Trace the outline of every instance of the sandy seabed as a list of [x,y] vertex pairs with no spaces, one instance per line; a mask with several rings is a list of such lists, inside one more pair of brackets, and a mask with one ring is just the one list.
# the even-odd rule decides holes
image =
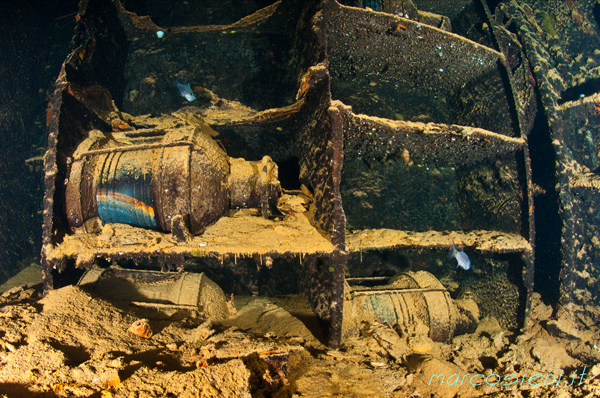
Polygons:
[[42,299],[41,284],[11,288],[0,297],[0,397],[393,397],[583,397],[600,396],[600,365],[584,364],[572,353],[586,344],[582,340],[556,337],[545,326],[553,311],[535,297],[531,323],[526,332],[515,334],[502,329],[494,318],[484,318],[475,333],[455,337],[451,343],[432,342],[423,332],[400,330],[381,323],[364,324],[359,336],[348,340],[342,349],[332,349],[321,343],[322,335],[302,296],[279,298],[245,297],[234,300],[238,311],[232,317],[220,323],[209,321],[200,316],[175,320],[147,320],[154,334],[149,338],[138,337],[128,329],[141,316],[133,309],[92,296],[74,285],[52,291]]

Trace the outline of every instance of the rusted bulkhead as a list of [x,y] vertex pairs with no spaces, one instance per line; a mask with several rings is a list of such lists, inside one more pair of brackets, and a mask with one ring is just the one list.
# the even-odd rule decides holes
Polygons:
[[[328,332],[329,344],[338,345],[342,342],[345,278],[352,277],[390,276],[425,266],[439,280],[455,280],[448,294],[458,295],[470,290],[485,316],[499,309],[490,297],[495,286],[505,287],[505,325],[519,327],[532,283],[533,237],[531,183],[526,134],[532,123],[531,103],[536,101],[521,77],[524,65],[513,65],[491,39],[483,45],[449,32],[448,18],[422,15],[418,21],[343,5],[331,0],[302,2],[278,1],[232,24],[164,28],[123,8],[119,1],[91,0],[81,2],[74,52],[65,60],[54,94],[48,153],[46,157],[43,269],[47,289],[52,287],[53,269],[61,272],[71,266],[89,268],[98,261],[121,262],[156,260],[164,267],[182,269],[190,261],[226,270],[249,258],[291,278],[288,258],[297,257],[298,284]],[[121,163],[152,202],[157,225],[122,224],[117,217],[103,219],[98,202],[107,193],[102,181],[115,181],[99,164],[118,170]],[[263,157],[268,156],[277,164],[282,188],[304,195],[310,203],[306,210],[273,210],[277,189],[275,166]],[[443,260],[452,241],[465,247],[475,265],[468,279]],[[252,206],[260,208],[263,216],[227,213],[223,209],[248,204],[237,186],[253,192]],[[207,166],[199,175],[210,193],[193,203],[194,167]],[[172,85],[187,82],[197,98],[188,103]],[[161,201],[166,182],[171,190],[182,190],[177,199]],[[256,177],[236,185],[230,182],[237,170]],[[204,146],[219,156],[201,159]],[[84,229],[86,220],[97,220],[94,228]],[[236,163],[233,158],[243,158],[253,163]]]
[[[600,303],[598,294],[600,273],[598,267],[600,259],[599,230],[600,178],[598,174],[600,166],[600,107],[598,46],[599,42],[597,3],[573,0],[558,7],[544,7],[534,12],[528,5],[510,1],[497,12],[503,19],[513,21],[506,29],[518,33],[518,40],[531,63],[544,111],[538,122],[537,152],[540,192],[535,205],[547,215],[541,220],[542,226],[539,242],[540,251],[539,262],[545,268],[535,277],[545,300],[557,306],[556,319],[549,322],[556,333],[564,333],[553,325],[569,324],[572,332],[568,337],[590,345],[591,337],[581,332],[591,330],[598,324]],[[574,356],[596,361],[600,356],[595,349],[573,350]]]

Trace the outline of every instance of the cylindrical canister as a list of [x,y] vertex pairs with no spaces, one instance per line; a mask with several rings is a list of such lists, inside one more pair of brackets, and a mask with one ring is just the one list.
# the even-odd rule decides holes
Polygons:
[[161,315],[174,314],[181,311],[197,311],[212,321],[219,321],[228,317],[229,313],[226,297],[221,288],[203,273],[173,272],[164,272],[145,270],[137,270],[125,269],[113,266],[106,268],[94,266],[86,271],[77,284],[90,293],[101,296],[107,299],[131,303],[139,307],[153,308]]
[[74,154],[65,193],[66,215],[71,228],[81,228],[86,221],[97,217],[104,223],[122,223],[170,232],[174,216],[181,215],[191,233],[198,234],[224,214],[229,207],[259,207],[266,218],[275,207],[280,193],[280,186],[277,176],[277,165],[267,156],[256,162],[230,158],[216,141],[199,129],[189,126],[158,131],[133,131],[122,133],[118,138],[108,137],[96,130],[90,132],[89,137],[80,144]]
[[[454,335],[474,331],[478,321],[478,309],[475,314],[462,307],[458,307],[446,289],[435,276],[425,271],[409,272],[390,277],[385,284],[374,287],[369,287],[358,285],[352,286],[345,284],[344,319],[343,332],[347,337],[356,334],[362,322],[372,322],[376,320],[393,325],[398,325],[403,330],[408,330],[418,322],[427,327],[429,337],[435,341],[450,341]],[[346,282],[356,279],[367,282],[372,278],[348,278]],[[473,301],[473,308],[477,307]]]

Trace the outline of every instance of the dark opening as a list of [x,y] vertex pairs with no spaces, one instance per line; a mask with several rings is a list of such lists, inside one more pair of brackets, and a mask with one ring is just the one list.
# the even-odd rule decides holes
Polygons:
[[593,15],[597,25],[596,28],[597,30],[599,26],[600,28],[600,4],[596,3],[593,7]]
[[600,78],[594,78],[596,79],[591,79],[579,85],[570,88],[562,92],[560,97],[557,102],[560,105],[566,102],[573,101],[577,100],[583,97],[592,95],[600,91]]
[[490,11],[490,13],[494,14],[496,7],[500,4],[504,2],[504,0],[487,0],[486,2]]
[[[543,111],[538,111],[529,140],[533,183],[538,185],[545,190],[545,193],[534,198],[535,212],[535,233],[534,290],[540,293],[544,302],[551,305],[557,305],[560,296],[561,242],[561,222],[559,214],[559,195],[555,188],[556,184],[556,155],[551,143],[551,139],[548,122]],[[540,103],[537,108],[543,109]]]
[[[478,358],[484,368],[487,369],[493,369],[497,368],[498,364],[498,362],[496,358],[489,356],[482,356]],[[495,380],[491,381],[495,383]]]
[[299,161],[297,157],[292,157],[292,158],[277,161],[279,181],[280,181],[282,188],[290,190],[300,189],[301,185],[300,178],[299,180],[300,170]]
[[86,269],[76,268],[74,265],[74,261],[68,261],[67,267],[60,273],[55,269],[52,270],[52,277],[53,285],[52,285],[54,289],[59,289],[63,287],[71,285],[75,285],[80,280],[84,273]]

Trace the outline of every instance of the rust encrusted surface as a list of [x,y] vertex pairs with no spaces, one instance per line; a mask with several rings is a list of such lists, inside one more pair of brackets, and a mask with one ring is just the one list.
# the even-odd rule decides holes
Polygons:
[[[151,260],[181,269],[186,258],[213,256],[222,259],[300,256],[305,293],[315,313],[329,330],[329,342],[335,346],[341,343],[342,296],[349,251],[410,249],[435,250],[448,246],[451,239],[484,255],[513,252],[532,259],[531,222],[533,212],[528,155],[522,121],[528,95],[520,96],[510,90],[529,93],[528,88],[512,86],[509,67],[515,64],[505,53],[437,28],[389,14],[343,6],[332,0],[316,0],[308,2],[280,1],[230,25],[212,25],[168,28],[158,37],[159,24],[125,10],[118,1],[82,1],[75,41],[77,48],[66,61],[56,89],[47,158],[43,264],[46,287],[52,286],[51,267],[61,271],[73,265],[87,268],[98,260]],[[172,234],[117,224],[71,231],[66,223],[64,188],[77,145],[94,129],[115,137],[126,131],[130,136],[149,134],[151,130],[180,128],[189,124],[218,140],[229,156],[255,160],[270,156],[295,184],[307,186],[312,202],[310,212],[283,212],[268,219],[246,213],[225,216],[203,230],[187,234],[186,219],[175,215]],[[173,83],[189,84],[196,98],[189,103],[178,95]],[[422,212],[439,219],[451,213],[443,223],[429,224]],[[363,181],[370,189],[348,190],[348,186]],[[415,211],[386,217],[387,213],[406,207]],[[369,225],[356,214],[378,219]],[[500,221],[510,216],[510,226]],[[519,84],[528,84],[524,73]],[[347,226],[359,230],[348,234]],[[223,74],[223,64],[232,66]],[[429,207],[414,206],[419,201]]]
[[382,249],[422,248],[433,249],[450,248],[453,241],[456,245],[464,246],[479,252],[499,253],[524,252],[533,250],[530,243],[520,235],[486,230],[476,230],[465,233],[454,231],[435,231],[419,232],[384,229],[372,229],[368,230],[354,230],[346,234],[346,247],[349,252],[353,252]]
[[522,148],[525,142],[523,138],[513,138],[484,129],[466,126],[393,120],[359,114],[348,115],[350,127],[345,138],[346,150],[345,155],[351,158],[358,157],[365,159],[380,159],[392,158],[404,149],[408,150],[415,163],[433,166],[463,166],[476,164],[488,159],[507,156]]

